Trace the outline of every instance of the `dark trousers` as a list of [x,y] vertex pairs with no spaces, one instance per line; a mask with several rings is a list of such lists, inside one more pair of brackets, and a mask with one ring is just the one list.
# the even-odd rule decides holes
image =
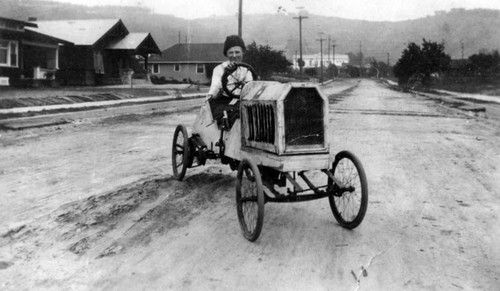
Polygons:
[[228,131],[232,127],[234,123],[240,116],[240,101],[239,101],[232,105],[228,104],[234,99],[226,97],[222,97],[215,99],[210,99],[209,102],[212,113],[213,119],[216,120],[217,124],[220,128],[222,124],[222,120],[224,115],[224,111],[226,111],[228,116],[228,120],[229,126]]

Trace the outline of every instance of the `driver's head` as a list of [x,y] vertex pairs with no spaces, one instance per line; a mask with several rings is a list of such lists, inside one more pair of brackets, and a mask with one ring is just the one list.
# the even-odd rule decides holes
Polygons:
[[236,35],[231,35],[226,38],[224,45],[223,53],[230,61],[235,62],[241,62],[245,51],[245,46],[244,42],[240,36]]

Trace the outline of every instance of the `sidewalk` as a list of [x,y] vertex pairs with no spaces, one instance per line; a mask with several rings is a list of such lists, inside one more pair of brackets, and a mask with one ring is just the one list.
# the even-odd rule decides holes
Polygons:
[[18,130],[65,124],[79,119],[96,118],[100,118],[120,114],[134,114],[147,111],[162,110],[169,111],[176,110],[178,101],[179,102],[206,97],[206,92],[149,97],[141,97],[125,99],[104,101],[99,101],[65,104],[58,104],[42,106],[21,107],[5,109],[0,109],[0,130]]
[[[165,112],[173,112],[180,109],[189,109],[199,107],[199,103],[198,98],[204,98],[206,94],[197,93],[193,94],[185,94],[181,98],[170,96],[166,96],[137,98],[133,100],[124,100],[82,103],[78,104],[65,104],[80,108],[69,112],[60,109],[71,109],[69,108],[61,108],[66,105],[39,106],[46,112],[32,116],[25,116],[0,119],[0,132],[3,130],[18,130],[58,125],[69,123],[82,119],[91,119],[130,114],[141,114],[145,112],[157,112],[157,110],[161,110]],[[28,112],[33,108],[23,108]],[[115,106],[119,104],[123,102],[123,106]]]
[[[470,96],[471,94],[467,94],[455,92],[433,89],[434,93],[417,90],[410,89],[409,92],[432,99],[437,100],[442,104],[446,104],[452,107],[456,108],[465,112],[469,115],[477,116],[482,115],[486,112],[486,108],[483,106],[476,103],[480,102],[473,102],[476,100],[483,101],[487,100],[481,100],[478,98],[474,98]],[[395,87],[399,87],[398,83],[388,79],[383,79],[388,86]],[[487,103],[488,102],[495,102],[500,101],[499,97],[480,95],[488,99]]]
[[465,99],[471,99],[488,102],[496,103],[500,104],[500,96],[492,96],[479,94],[465,93],[454,92],[450,91],[442,90],[434,90],[440,93],[451,95],[458,98]]
[[204,97],[207,93],[201,92],[199,93],[184,94],[176,96],[172,95],[151,97],[145,97],[125,99],[118,100],[100,101],[88,102],[65,104],[61,104],[40,106],[20,107],[5,109],[0,109],[0,114],[7,114],[26,113],[31,112],[52,111],[64,109],[80,109],[84,110],[88,108],[103,107],[125,104],[144,103],[159,102],[177,99],[200,98]]

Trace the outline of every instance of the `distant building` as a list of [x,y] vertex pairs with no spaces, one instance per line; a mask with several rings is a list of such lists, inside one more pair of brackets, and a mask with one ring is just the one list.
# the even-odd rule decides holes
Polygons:
[[210,78],[213,68],[217,65],[227,60],[223,53],[223,43],[179,43],[163,51],[161,56],[154,56],[150,58],[151,70],[152,75],[159,77],[163,77],[167,80],[173,80],[187,82],[198,82],[203,84],[211,82]]
[[[331,56],[329,57],[325,54],[323,54],[323,65],[326,69],[330,64],[334,64],[338,67],[343,67],[349,63],[349,56],[346,54],[335,54],[335,56]],[[321,66],[321,53],[311,54],[303,55],[304,68],[312,68]],[[295,55],[293,59],[293,69],[299,69],[298,63],[299,55]]]
[[133,57],[137,55],[143,56],[146,60],[150,54],[160,54],[161,52],[150,33],[130,33],[120,19],[96,19],[91,20],[74,20],[40,21],[36,22],[38,28],[32,26],[30,30],[62,39],[74,43],[70,46],[66,45],[61,47],[60,52],[59,70],[56,77],[60,83],[66,85],[87,85],[120,84],[129,82],[131,75]]

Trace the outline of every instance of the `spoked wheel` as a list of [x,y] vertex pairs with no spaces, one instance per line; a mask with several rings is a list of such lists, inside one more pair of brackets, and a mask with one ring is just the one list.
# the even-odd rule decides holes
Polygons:
[[337,154],[331,170],[335,177],[343,184],[344,188],[339,188],[338,185],[333,185],[333,180],[329,179],[328,183],[331,190],[331,195],[329,195],[329,201],[334,216],[340,225],[345,228],[350,229],[356,228],[362,221],[366,213],[368,200],[368,186],[365,172],[359,159],[353,154],[347,151],[342,151]]
[[236,198],[237,213],[241,229],[244,237],[248,240],[253,242],[258,238],[261,232],[264,218],[264,197],[263,186],[260,172],[256,164],[245,158],[239,165],[237,175]]
[[190,152],[189,149],[189,145],[186,127],[183,125],[178,125],[176,129],[175,129],[172,147],[172,160],[173,174],[174,178],[180,181],[184,178],[186,171],[188,165]]

